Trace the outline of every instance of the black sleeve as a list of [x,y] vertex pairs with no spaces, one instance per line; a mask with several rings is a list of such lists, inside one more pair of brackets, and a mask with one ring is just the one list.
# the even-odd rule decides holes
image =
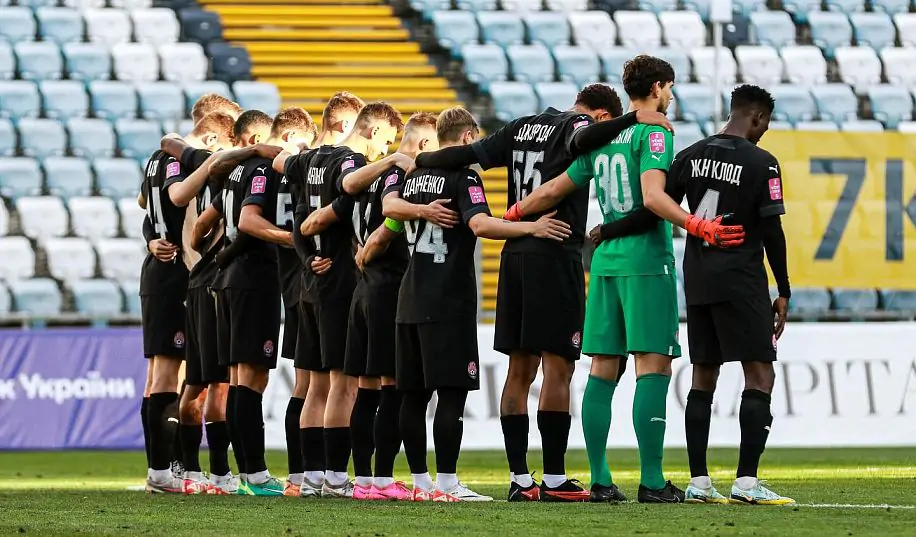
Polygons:
[[215,257],[215,262],[220,269],[224,269],[230,264],[232,260],[239,256],[245,249],[251,238],[250,236],[240,232],[237,239],[221,250]]
[[471,145],[459,145],[438,150],[431,152],[423,152],[417,155],[416,160],[417,167],[426,168],[455,169],[465,167],[478,162],[478,157]]
[[688,159],[680,154],[678,154],[672,163],[666,176],[666,182],[665,191],[676,203],[681,204],[686,194],[686,185],[687,181],[682,177],[684,164]]
[[219,214],[224,215],[224,203],[225,189],[212,199],[210,206],[214,208]]
[[165,179],[163,185],[163,190],[167,190],[171,185],[185,180],[189,174],[187,167],[183,166],[180,162],[172,157],[169,157],[166,162],[166,168]]
[[[786,213],[783,198],[783,189],[781,175],[781,168],[775,157],[768,155],[769,158],[762,164],[761,169],[757,170],[758,174],[764,178],[760,190],[757,194],[756,205],[760,216],[764,218],[781,215]],[[767,166],[765,171],[762,166]]]
[[[383,189],[379,198],[380,199],[384,199],[384,197],[393,192],[401,193],[405,179],[405,173],[399,168],[394,168],[385,178],[382,184]],[[424,154],[423,152],[418,157]]]
[[601,225],[600,231],[602,240],[606,240],[645,233],[656,228],[661,219],[653,212],[643,207],[621,219],[610,223]]
[[332,201],[331,206],[338,219],[344,222],[350,221],[355,204],[355,198],[347,194],[343,193]]
[[158,238],[155,232],[151,221],[148,214],[144,218],[142,229],[142,233],[145,240],[148,246],[149,242]]
[[623,131],[637,123],[636,112],[630,112],[617,118],[607,121],[595,123],[586,127],[577,129],[569,141],[569,151],[572,156],[576,157],[598,149],[608,144]]
[[344,193],[343,184],[345,177],[363,167],[367,165],[367,161],[364,155],[355,153],[344,159],[341,163],[334,185],[338,192]]
[[457,184],[457,191],[455,195],[455,200],[461,214],[463,222],[467,223],[472,217],[478,214],[485,214],[489,216],[490,212],[482,182],[476,172],[469,170]]
[[304,190],[306,182],[305,171],[306,161],[305,163],[307,153],[301,153],[299,154],[288,157],[284,165],[284,172],[291,185],[296,185],[300,188]]
[[787,299],[791,297],[791,291],[787,266],[787,251],[785,235],[781,223],[781,219],[778,215],[762,219],[761,226],[765,253],[778,288],[779,296]]
[[183,152],[179,161],[181,165],[191,171],[197,170],[212,153],[209,151],[202,149],[198,149],[191,147],[187,147]]

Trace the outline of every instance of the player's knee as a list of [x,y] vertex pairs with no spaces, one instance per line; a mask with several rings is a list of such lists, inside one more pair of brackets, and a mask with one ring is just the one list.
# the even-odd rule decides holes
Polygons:
[[296,369],[295,372],[295,383],[291,395],[296,398],[305,399],[309,390],[310,380],[309,372],[304,370]]
[[701,364],[694,364],[692,374],[692,389],[698,390],[706,392],[711,392],[715,391],[720,370],[719,366],[709,366]]
[[506,383],[509,386],[520,388],[527,390],[534,381],[536,377],[540,360],[538,356],[525,352],[518,351],[510,354]]
[[617,381],[619,377],[619,372],[622,360],[620,356],[611,356],[597,355],[593,357],[590,371],[590,375],[606,380]]
[[751,389],[760,391],[766,393],[772,393],[773,387],[775,383],[775,369],[771,362],[748,362],[743,364],[745,380],[745,389]]
[[664,375],[671,376],[672,372],[671,361],[671,357],[655,353],[642,353],[640,354],[635,354],[636,370],[637,377],[650,374]]
[[563,357],[557,355],[545,353],[543,357],[543,363],[544,385],[550,389],[557,387],[568,387],[572,379],[575,368],[575,362],[569,360]]

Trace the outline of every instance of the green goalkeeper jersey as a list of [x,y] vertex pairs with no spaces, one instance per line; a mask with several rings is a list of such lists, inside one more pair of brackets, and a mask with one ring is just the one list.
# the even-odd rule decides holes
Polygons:
[[[605,224],[619,220],[643,207],[641,183],[641,174],[648,170],[657,169],[667,172],[674,157],[672,134],[661,127],[639,124],[624,130],[609,144],[600,149],[579,157],[570,167],[567,173],[576,185],[584,188],[590,180],[595,179],[598,200]],[[624,276],[674,274],[674,262],[671,224],[661,220],[650,232],[604,241],[596,248],[591,265],[591,274],[604,276]]]

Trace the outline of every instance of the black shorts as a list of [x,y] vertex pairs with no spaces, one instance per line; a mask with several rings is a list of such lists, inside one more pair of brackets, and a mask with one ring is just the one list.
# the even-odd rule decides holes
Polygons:
[[228,367],[220,364],[218,344],[216,302],[211,293],[206,287],[189,288],[186,305],[187,313],[187,349],[186,380],[189,385],[196,386],[204,386],[214,383],[224,383],[229,381]]
[[303,361],[297,360],[297,367],[311,371],[343,370],[346,351],[350,304],[350,300],[341,300],[327,299],[312,303],[305,303],[304,337],[310,341],[308,345],[312,347],[306,352]]
[[298,304],[293,304],[285,308],[284,328],[281,352],[280,356],[287,359],[294,359],[299,330],[299,321]]
[[228,288],[217,291],[217,310],[218,320],[217,329],[219,344],[220,361],[229,365],[246,364],[259,366],[271,369],[275,368],[277,363],[281,300],[278,289],[254,290]]
[[390,377],[395,376],[396,319],[399,285],[368,286],[362,293],[354,295],[349,315],[349,323],[344,372],[349,376]]
[[294,360],[295,369],[321,371],[325,370],[321,367],[321,353],[319,343],[319,334],[317,320],[311,303],[300,301],[297,305],[297,333]]
[[170,293],[146,295],[140,296],[144,354],[148,358],[155,356],[163,356],[175,358],[184,358],[186,345],[185,321],[186,317],[185,297]]
[[731,301],[711,304],[687,305],[687,324],[690,360],[692,364],[718,365],[727,362],[775,362],[777,357],[774,330],[774,318],[769,297],[764,294]]
[[471,391],[480,389],[480,370],[477,341],[477,324],[475,318],[415,324],[397,323],[396,345],[397,349],[396,370],[396,385],[399,390],[433,390],[443,388],[459,388]]
[[555,354],[570,360],[578,360],[580,356],[585,304],[585,287],[583,266],[580,256],[552,256],[511,252],[504,252],[501,256],[498,285],[495,326],[494,350],[506,354],[520,349],[538,355],[544,352]]

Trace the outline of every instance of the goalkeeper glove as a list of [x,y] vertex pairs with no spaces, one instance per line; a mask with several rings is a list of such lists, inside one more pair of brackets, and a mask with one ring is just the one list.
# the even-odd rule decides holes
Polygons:
[[503,219],[516,222],[521,220],[525,215],[521,210],[518,203],[517,203],[510,207],[504,215]]
[[743,226],[737,225],[723,225],[722,222],[724,216],[720,215],[713,220],[708,220],[692,215],[685,220],[684,228],[688,233],[697,237],[703,240],[711,246],[722,247],[734,247],[743,243],[745,234]]

